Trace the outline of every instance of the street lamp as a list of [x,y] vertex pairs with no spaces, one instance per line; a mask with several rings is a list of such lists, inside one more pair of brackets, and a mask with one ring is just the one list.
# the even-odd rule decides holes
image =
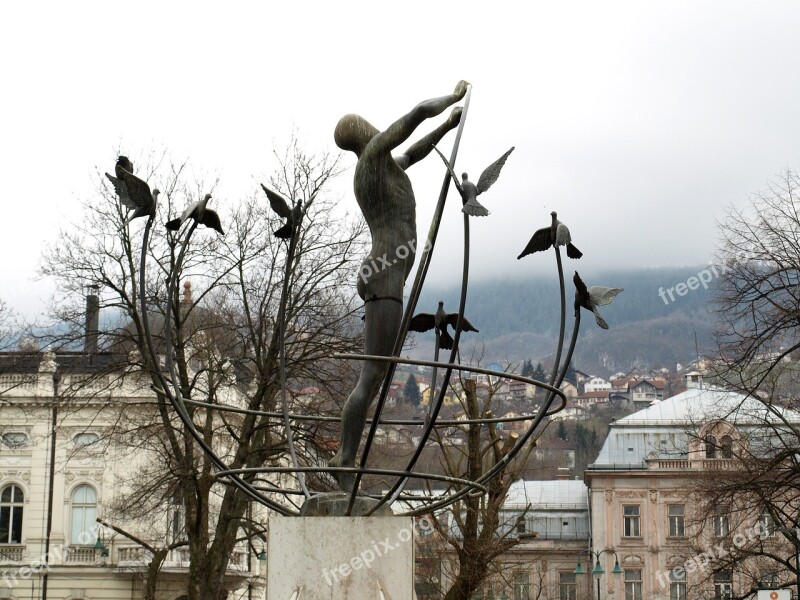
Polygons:
[[[614,555],[615,561],[611,574],[617,575],[623,573],[623,571],[620,566],[616,552],[610,549],[595,551],[590,549],[587,551],[588,561],[590,565],[593,557],[595,560],[595,565],[590,574],[597,576],[597,600],[600,600],[600,578],[605,572],[600,561],[600,556],[606,553],[610,553]],[[577,575],[582,575],[587,573],[582,566],[580,557],[579,555],[576,569],[572,572]]]

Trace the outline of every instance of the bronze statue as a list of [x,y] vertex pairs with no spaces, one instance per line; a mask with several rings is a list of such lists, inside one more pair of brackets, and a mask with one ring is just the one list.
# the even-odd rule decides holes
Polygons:
[[476,185],[468,180],[468,175],[466,172],[462,173],[462,183],[459,182],[455,172],[449,162],[440,151],[436,147],[435,149],[444,162],[461,197],[463,205],[462,212],[470,216],[487,216],[491,213],[483,205],[478,202],[477,196],[486,191],[496,182],[507,158],[514,149],[513,145],[508,151],[483,171]]
[[[451,350],[454,344],[454,340],[447,330],[448,324],[455,330],[458,318],[458,313],[448,313],[444,310],[443,301],[439,301],[437,310],[435,314],[425,313],[419,313],[410,320],[409,331],[425,332],[435,328],[439,334],[439,347],[442,349]],[[480,332],[469,321],[465,316],[462,320],[462,331]]]
[[188,206],[183,212],[179,218],[168,221],[165,225],[168,230],[176,231],[190,218],[194,220],[199,224],[212,229],[224,236],[224,232],[218,214],[214,211],[207,208],[207,203],[212,198],[211,194],[206,194],[202,199],[195,202]]
[[523,257],[538,251],[544,251],[554,246],[556,247],[566,245],[567,255],[571,259],[580,259],[583,253],[575,247],[571,242],[571,236],[569,230],[566,225],[557,219],[557,214],[554,210],[551,214],[552,220],[551,226],[540,229],[536,231],[522,252],[517,258],[520,259]]
[[127,157],[119,156],[115,168],[115,178],[106,172],[105,175],[113,185],[120,202],[130,211],[134,212],[127,218],[126,223],[130,223],[134,219],[144,216],[150,216],[154,214],[156,209],[157,198],[160,192],[157,188],[151,192],[149,185],[143,180],[133,174],[133,165]]
[[291,239],[297,227],[300,223],[304,215],[314,200],[316,194],[312,195],[304,205],[299,198],[294,207],[290,208],[290,203],[283,196],[261,184],[262,188],[266,194],[270,203],[272,210],[279,216],[288,220],[284,225],[274,232],[275,237],[282,239]]
[[604,329],[609,329],[608,325],[598,312],[597,306],[602,306],[610,304],[620,292],[625,291],[620,288],[609,288],[601,286],[593,286],[588,288],[582,280],[576,270],[573,280],[576,289],[574,302],[575,316],[577,317],[581,307],[593,312],[597,325]]
[[[414,263],[417,239],[416,232],[415,198],[411,184],[405,170],[425,157],[446,133],[458,125],[462,109],[455,107],[445,122],[407,149],[404,154],[392,157],[392,151],[405,141],[424,120],[438,115],[465,96],[469,83],[460,80],[452,94],[422,102],[381,132],[359,115],[349,114],[340,119],[334,131],[335,142],[342,149],[354,152],[358,156],[354,176],[354,194],[371,232],[372,247],[359,272],[357,291],[365,303],[365,354],[387,356],[392,353],[402,318],[404,283]],[[348,398],[343,409],[340,448],[329,464],[333,466],[353,467],[370,404],[379,389],[388,366],[384,363],[364,360],[358,382]],[[353,491],[354,475],[341,472],[336,478],[344,490]]]

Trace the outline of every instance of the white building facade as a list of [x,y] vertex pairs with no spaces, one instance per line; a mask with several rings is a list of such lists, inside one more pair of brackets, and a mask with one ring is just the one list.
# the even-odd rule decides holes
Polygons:
[[[122,408],[152,405],[152,391],[133,375],[111,385],[112,379],[99,378],[87,387],[81,368],[64,370],[57,383],[53,377],[63,357],[48,353],[24,359],[14,369],[5,364],[0,376],[0,591],[0,598],[71,600],[136,600],[143,597],[143,586],[150,554],[142,545],[97,522],[98,518],[118,527],[157,548],[179,540],[183,515],[179,506],[164,506],[144,520],[128,521],[110,511],[113,501],[130,486],[132,473],[156,458],[144,451],[115,443],[108,433],[121,425]],[[244,546],[231,557],[229,570],[233,598],[263,598],[263,562]],[[171,550],[160,570],[158,600],[183,599],[190,556],[185,546]],[[62,395],[79,386],[88,393],[64,403]]]

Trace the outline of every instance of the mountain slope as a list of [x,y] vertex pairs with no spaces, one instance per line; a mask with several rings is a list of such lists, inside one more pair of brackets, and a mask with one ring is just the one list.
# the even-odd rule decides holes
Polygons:
[[[588,273],[580,273],[586,284],[625,288],[612,304],[599,309],[611,327],[607,332],[597,327],[591,314],[583,311],[581,332],[574,363],[579,369],[600,372],[626,369],[631,365],[674,368],[676,362],[687,362],[695,358],[695,334],[700,353],[712,351],[714,318],[711,304],[713,281],[706,288],[690,279],[705,270],[701,267],[686,267],[606,272],[595,277]],[[554,352],[558,334],[559,288],[557,278],[540,276],[527,279],[503,279],[474,282],[468,292],[466,315],[481,332],[462,335],[465,356],[474,343],[485,348],[484,361],[521,361],[528,357],[545,362]],[[444,300],[447,311],[457,311],[459,295],[458,287],[423,290],[418,312],[435,312],[437,300]],[[574,291],[571,271],[566,274],[567,340],[571,333]],[[428,358],[432,353],[432,335],[416,336],[417,347],[409,353],[415,356]],[[677,286],[688,281],[697,290]],[[686,292],[682,297],[676,290]]]

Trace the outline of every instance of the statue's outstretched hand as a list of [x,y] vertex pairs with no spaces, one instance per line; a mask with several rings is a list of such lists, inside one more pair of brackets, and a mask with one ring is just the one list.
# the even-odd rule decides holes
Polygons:
[[456,127],[459,124],[463,110],[462,111],[462,107],[455,107],[451,112],[448,118],[447,122],[449,127],[452,128]]

